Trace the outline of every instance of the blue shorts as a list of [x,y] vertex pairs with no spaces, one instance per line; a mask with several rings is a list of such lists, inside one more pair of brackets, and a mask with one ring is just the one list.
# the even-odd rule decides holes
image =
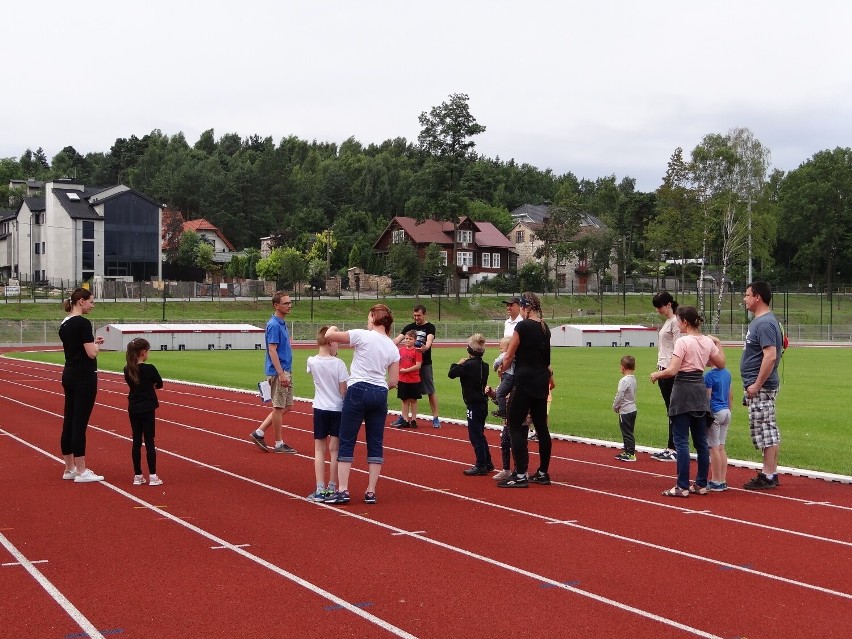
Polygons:
[[313,409],[313,416],[314,439],[323,440],[330,436],[335,437],[339,437],[340,429],[340,424],[342,413],[337,411],[331,411],[319,409]]

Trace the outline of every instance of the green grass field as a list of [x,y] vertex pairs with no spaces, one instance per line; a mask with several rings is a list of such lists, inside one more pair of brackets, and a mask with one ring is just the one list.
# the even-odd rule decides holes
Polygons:
[[[778,399],[779,425],[782,437],[780,460],[781,465],[852,475],[847,399],[849,395],[847,384],[852,377],[852,350],[839,348],[791,348],[785,353],[782,366],[782,390]],[[636,356],[638,389],[637,444],[663,448],[667,430],[664,405],[658,389],[648,379],[656,364],[656,348],[559,348],[552,351],[556,387],[550,417],[550,428],[554,432],[620,442],[617,418],[610,408],[620,375],[619,358],[628,353]],[[171,351],[151,353],[150,362],[158,367],[163,377],[244,389],[254,389],[263,376],[263,354],[257,351]],[[726,354],[734,379],[734,413],[727,443],[730,458],[759,461],[760,457],[750,442],[746,409],[738,404],[741,386],[738,372],[740,348],[727,348]],[[465,413],[458,382],[445,376],[450,364],[465,355],[464,348],[438,348],[433,351],[435,378],[441,416],[463,419]],[[314,350],[298,349],[294,353],[294,383],[297,396],[312,397],[312,381],[305,371],[305,360]],[[101,370],[120,371],[124,364],[124,353],[102,352],[98,359]],[[34,352],[13,355],[33,360],[62,363],[62,352]],[[341,348],[340,355],[347,364],[351,361],[351,350]],[[486,360],[492,361],[499,351],[493,347],[486,352]],[[429,413],[425,397],[418,406],[419,414]],[[399,404],[394,395],[389,407],[398,410]],[[494,373],[488,381],[496,384]]]

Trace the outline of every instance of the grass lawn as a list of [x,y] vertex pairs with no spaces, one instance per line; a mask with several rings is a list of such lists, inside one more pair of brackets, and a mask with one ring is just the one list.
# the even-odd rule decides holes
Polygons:
[[[852,375],[852,350],[839,348],[791,348],[785,353],[781,369],[782,389],[778,399],[779,424],[782,437],[780,460],[781,465],[852,475],[847,399],[850,395],[847,385]],[[556,383],[550,418],[551,431],[555,432],[620,442],[617,417],[610,407],[620,375],[619,358],[628,353],[636,356],[638,389],[637,444],[663,448],[665,444],[667,428],[664,405],[658,389],[648,379],[656,364],[656,348],[555,348],[552,352]],[[254,389],[263,376],[263,354],[257,351],[170,351],[152,353],[149,361],[158,367],[163,377],[244,389]],[[432,351],[440,415],[463,419],[465,414],[458,381],[447,379],[449,364],[465,356],[465,348],[438,348]],[[759,461],[760,457],[750,442],[746,409],[740,405],[739,348],[727,348],[726,353],[734,379],[734,411],[727,443],[730,458]],[[314,350],[298,349],[294,351],[294,383],[297,396],[312,397],[312,381],[305,371],[305,361]],[[97,357],[101,370],[121,371],[124,364],[124,353],[104,352]],[[62,352],[33,352],[13,355],[33,360],[63,363]],[[352,351],[341,348],[340,355],[347,365],[351,360]],[[430,412],[425,398],[417,405],[420,415]],[[486,360],[492,361],[499,351],[494,346],[486,352]],[[399,402],[392,393],[390,408],[399,410]],[[488,382],[496,384],[494,373]]]

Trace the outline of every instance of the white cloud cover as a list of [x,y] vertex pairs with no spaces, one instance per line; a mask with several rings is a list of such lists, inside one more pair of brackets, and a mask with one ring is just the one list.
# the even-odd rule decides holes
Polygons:
[[610,174],[635,177],[640,190],[656,189],[673,150],[680,145],[687,153],[706,135],[746,126],[772,151],[773,166],[789,172],[821,149],[852,145],[851,3],[831,0],[804,3],[787,0],[650,1],[434,0],[430,2],[245,0],[241,3],[151,0],[143,5],[92,0],[75,4],[47,0],[34,9],[22,3],[4,10],[5,95],[0,104],[0,157],[19,157],[26,148],[43,147],[49,157],[69,144],[82,153],[108,150],[117,137],[141,136],[157,128],[170,135],[183,132],[191,145],[205,129],[214,128],[217,137],[229,133],[340,142],[351,136],[366,144],[400,136],[416,142],[419,114],[458,92],[469,94],[471,112],[488,130],[476,138],[479,153],[592,179]]

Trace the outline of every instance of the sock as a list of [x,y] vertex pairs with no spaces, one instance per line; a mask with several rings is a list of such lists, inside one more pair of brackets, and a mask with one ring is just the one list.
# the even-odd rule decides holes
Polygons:
[[769,480],[774,480],[776,473],[771,473],[773,474],[765,474],[766,478]]
[[520,473],[517,474],[518,479],[525,479],[527,476],[527,474],[525,473],[522,474]]
[[316,492],[323,492],[325,489],[324,485],[321,483],[317,483],[316,486]]
[[283,440],[276,440],[275,445],[275,447],[283,446]]
[[336,484],[333,482],[329,482],[328,487],[329,488],[327,488],[329,492],[336,492]]
[[256,436],[261,438],[264,437],[264,431],[258,429],[254,432]]

